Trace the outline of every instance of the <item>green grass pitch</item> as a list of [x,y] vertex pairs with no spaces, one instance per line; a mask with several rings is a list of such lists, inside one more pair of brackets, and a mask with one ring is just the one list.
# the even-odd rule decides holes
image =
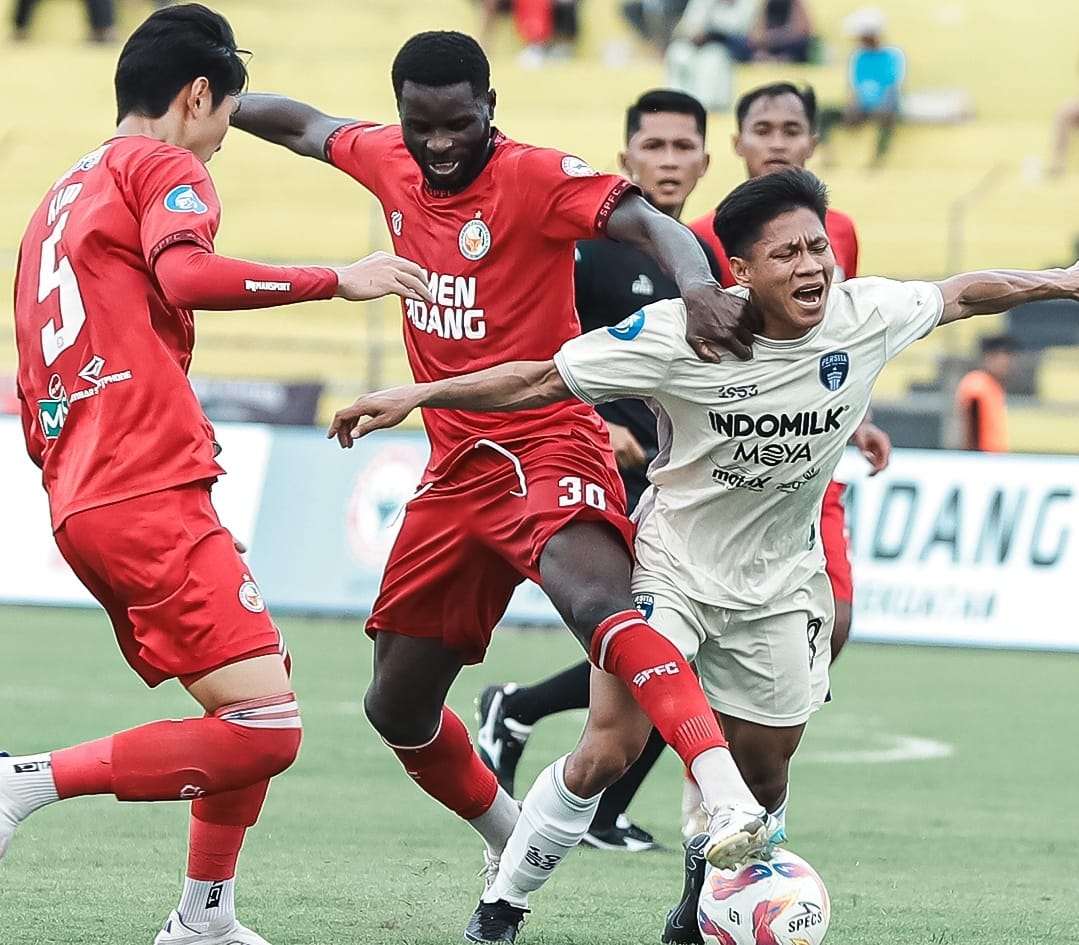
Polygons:
[[[1074,844],[1079,833],[1079,716],[1075,699],[1079,662],[1077,655],[853,645],[832,673],[836,701],[816,716],[795,763],[789,824],[791,848],[815,864],[830,889],[834,907],[829,945],[1019,945],[1079,943],[1079,862]],[[295,680],[306,724],[300,762],[274,783],[262,820],[246,843],[237,892],[240,918],[279,945],[433,945],[457,941],[480,892],[478,844],[470,831],[413,786],[363,718],[359,704],[370,672],[370,647],[359,621],[281,619],[295,659]],[[185,804],[125,804],[93,797],[47,807],[22,826],[0,870],[0,943],[147,945],[176,899],[184,872]],[[95,611],[1,607],[0,747],[16,753],[54,749],[157,718],[190,715],[192,705],[175,683],[149,693],[121,662],[103,615]],[[680,888],[678,816],[680,766],[668,752],[636,800],[630,814],[666,845],[666,851],[632,855],[576,851],[532,902],[534,910],[521,935],[522,945],[657,943],[664,911]],[[467,670],[452,693],[452,706],[472,723],[472,699],[484,684],[507,679],[532,680],[580,656],[568,633],[501,630],[485,665]],[[542,766],[574,744],[583,714],[572,713],[541,722],[526,752],[519,781],[525,787]]]

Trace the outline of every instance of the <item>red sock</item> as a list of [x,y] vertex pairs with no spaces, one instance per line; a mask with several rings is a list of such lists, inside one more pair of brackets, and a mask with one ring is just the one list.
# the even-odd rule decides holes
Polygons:
[[625,611],[608,617],[597,628],[590,645],[590,657],[595,665],[626,683],[635,699],[663,737],[688,767],[697,756],[707,749],[726,746],[727,742],[691,668],[675,646],[651,628],[638,611]]
[[433,739],[425,745],[415,748],[408,748],[390,745],[410,776],[424,791],[465,820],[473,820],[489,810],[494,801],[498,788],[498,782],[494,775],[482,762],[474,749],[467,729],[459,717],[447,707],[443,707],[440,727]]
[[121,800],[143,801],[188,799],[240,789],[280,773],[295,760],[301,738],[300,720],[293,693],[222,707],[214,716],[195,719],[154,722],[101,739],[51,753],[52,771],[60,798],[111,793]]
[[264,780],[244,788],[198,799],[193,802],[189,833],[189,846],[187,876],[193,880],[214,881],[232,879],[235,875],[238,858],[247,829],[255,824],[261,811],[270,780]]

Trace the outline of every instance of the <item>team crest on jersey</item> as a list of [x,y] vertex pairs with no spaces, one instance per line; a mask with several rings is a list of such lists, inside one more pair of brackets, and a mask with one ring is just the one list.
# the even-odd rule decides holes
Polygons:
[[266,608],[265,602],[257,585],[248,575],[244,575],[245,579],[241,585],[238,592],[238,597],[241,604],[244,608],[253,613],[262,613]]
[[836,391],[843,385],[849,373],[850,359],[848,353],[842,352],[834,352],[821,356],[819,363],[819,377],[823,386],[830,391]]
[[561,169],[567,176],[574,177],[587,177],[596,176],[597,172],[585,161],[575,156],[567,155],[561,160]]
[[206,205],[197,195],[191,185],[182,185],[172,189],[164,199],[165,208],[171,212],[180,213],[186,213],[205,214],[208,209]]
[[609,334],[622,341],[630,341],[637,337],[643,329],[645,321],[645,314],[643,309],[627,317],[616,325],[608,327]]
[[459,232],[459,248],[461,253],[465,258],[473,261],[478,260],[486,255],[491,246],[492,240],[489,229],[483,221],[477,218],[467,221]]
[[391,231],[397,236],[401,236],[403,220],[403,213],[399,210],[393,210],[390,216]]
[[653,594],[647,593],[637,593],[634,598],[634,607],[644,616],[645,620],[651,619],[654,609],[655,598]]

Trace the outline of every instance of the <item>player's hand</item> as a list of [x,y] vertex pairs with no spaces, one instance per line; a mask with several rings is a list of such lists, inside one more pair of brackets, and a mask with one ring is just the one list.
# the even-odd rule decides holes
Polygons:
[[397,426],[419,403],[415,385],[363,394],[350,406],[337,411],[327,433],[327,439],[337,438],[342,448],[351,448],[354,441],[376,430]]
[[888,466],[892,449],[892,444],[889,435],[868,420],[863,420],[850,439],[851,444],[855,446],[870,464],[870,476],[874,476]]
[[353,301],[361,301],[375,299],[392,293],[403,298],[433,303],[424,273],[420,266],[410,260],[387,253],[379,251],[336,271],[340,282],[335,295]]
[[629,429],[623,425],[607,422],[607,426],[613,451],[619,468],[628,469],[642,466],[646,461],[646,454],[640,443]]
[[726,292],[713,280],[683,290],[682,295],[687,311],[687,328],[686,339],[700,360],[716,363],[731,354],[742,360],[749,360],[752,356],[753,329],[755,320],[744,299]]

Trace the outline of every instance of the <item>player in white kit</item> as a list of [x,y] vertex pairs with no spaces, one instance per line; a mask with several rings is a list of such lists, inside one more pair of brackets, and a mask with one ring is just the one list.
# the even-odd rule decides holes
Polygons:
[[[337,414],[330,431],[345,445],[375,429],[393,426],[418,406],[487,411],[525,410],[573,396],[592,404],[629,396],[649,399],[659,419],[660,453],[648,471],[652,485],[639,506],[634,591],[651,624],[696,661],[704,690],[725,725],[736,759],[740,748],[773,759],[769,796],[784,797],[788,765],[809,717],[827,696],[832,600],[817,530],[823,493],[854,429],[867,412],[874,382],[887,362],[938,325],[1040,299],[1077,297],[1079,269],[966,273],[935,283],[862,278],[832,285],[835,263],[823,223],[828,201],[825,186],[808,171],[793,169],[743,182],[718,206],[714,223],[740,289],[759,319],[751,361],[700,362],[685,341],[685,307],[679,299],[653,303],[612,328],[597,330],[566,342],[550,361],[511,363],[460,377],[365,395]],[[640,711],[627,697],[626,712]]]

